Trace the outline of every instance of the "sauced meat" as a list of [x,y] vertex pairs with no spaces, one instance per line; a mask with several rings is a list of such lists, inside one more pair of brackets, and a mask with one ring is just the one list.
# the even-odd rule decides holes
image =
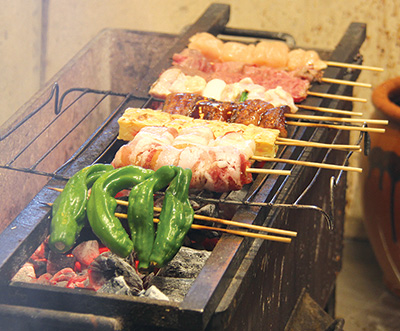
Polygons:
[[193,111],[197,102],[206,99],[199,94],[191,93],[171,93],[166,97],[163,108],[163,111],[172,114],[178,114],[192,117],[191,114]]
[[163,111],[173,114],[179,114],[206,120],[217,120],[227,122],[259,126],[265,128],[275,129],[280,130],[282,136],[287,136],[284,113],[291,110],[288,106],[275,107],[270,103],[260,100],[249,100],[239,103],[218,101],[194,94],[184,93],[171,93],[168,97],[166,103],[164,104]]

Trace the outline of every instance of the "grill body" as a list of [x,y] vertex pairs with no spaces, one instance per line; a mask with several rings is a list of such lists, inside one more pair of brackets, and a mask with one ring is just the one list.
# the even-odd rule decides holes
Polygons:
[[[169,302],[94,293],[86,290],[71,290],[8,282],[48,234],[50,210],[42,202],[53,202],[57,195],[46,186],[62,186],[66,179],[83,167],[97,161],[110,162],[120,144],[116,139],[118,128],[117,121],[126,107],[140,107],[146,104],[148,88],[162,70],[168,67],[173,53],[182,49],[191,35],[199,30],[222,34],[229,19],[229,5],[212,5],[196,23],[180,36],[174,35],[121,30],[104,30],[78,54],[2,128],[2,149],[6,151],[2,156],[0,172],[5,180],[1,195],[2,203],[5,207],[0,238],[0,278],[2,282],[0,296],[0,314],[15,317],[14,322],[30,325],[30,319],[38,313],[42,318],[41,330],[67,319],[66,327],[88,329],[88,319],[105,329],[182,330],[228,330],[283,329],[302,290],[306,289],[321,307],[331,306],[337,274],[341,267],[346,174],[327,170],[321,171],[314,168],[294,167],[290,178],[257,177],[253,185],[235,195],[247,201],[272,204],[264,206],[242,206],[237,209],[232,218],[248,223],[272,226],[297,231],[299,236],[289,245],[231,236],[223,236],[182,302]],[[321,52],[334,61],[349,62],[360,61],[358,51],[365,38],[365,24],[352,23],[335,50]],[[348,156],[344,152],[288,147],[281,152],[281,157],[312,161],[342,164]],[[324,142],[347,143],[349,138],[345,132],[300,128],[291,132],[291,138]],[[351,109],[349,102],[307,98],[306,103],[310,105],[344,109]],[[330,84],[316,85],[311,90],[318,92],[352,95],[352,88]],[[325,75],[329,77],[356,80],[360,72],[328,67]],[[299,208],[299,205],[315,206],[327,211],[334,223],[333,231],[328,229],[325,216],[316,208]],[[16,197],[8,194],[16,186],[22,194]],[[293,43],[290,37],[271,34],[272,38],[285,38]],[[274,165],[277,169],[286,165]],[[287,204],[287,208],[278,205]]]

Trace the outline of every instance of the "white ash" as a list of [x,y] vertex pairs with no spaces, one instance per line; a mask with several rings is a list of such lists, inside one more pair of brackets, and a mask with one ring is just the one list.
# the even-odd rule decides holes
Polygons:
[[159,273],[156,277],[163,277],[186,278],[196,278],[200,272],[209,256],[210,256],[211,252],[204,250],[197,250],[182,246],[177,254],[165,267],[161,269]]
[[124,276],[120,275],[122,276],[113,277],[103,285],[97,292],[102,293],[108,293],[112,294],[121,295],[136,296],[143,292],[141,291],[137,291],[136,289],[132,290],[128,285],[125,280]]
[[143,296],[148,297],[152,299],[162,300],[169,301],[169,297],[159,290],[155,285],[151,285],[143,294]]
[[33,264],[26,262],[23,267],[16,273],[12,279],[12,281],[17,282],[25,282],[29,283],[35,280],[36,280],[36,275],[35,270]]
[[193,278],[184,278],[162,277],[154,277],[150,283],[158,288],[172,301],[181,302],[189,290],[191,286],[195,279]]

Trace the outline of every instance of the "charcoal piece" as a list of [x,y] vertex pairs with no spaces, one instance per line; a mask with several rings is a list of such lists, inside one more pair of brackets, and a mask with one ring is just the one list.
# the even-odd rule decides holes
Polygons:
[[107,281],[97,292],[102,293],[106,293],[120,295],[136,296],[143,292],[132,291],[131,287],[129,287],[125,280],[126,279],[122,276],[117,276],[119,277],[114,277]]
[[182,246],[176,256],[163,268],[159,272],[158,276],[163,277],[186,278],[196,278],[199,273],[207,260],[211,253],[207,251],[203,250],[197,250]]
[[143,283],[141,278],[133,267],[127,262],[125,260],[110,252],[105,252],[98,256],[92,263],[89,267],[91,274],[91,281],[98,286],[101,287],[105,284],[111,280],[116,277],[122,276],[133,295],[137,295],[143,291]]
[[152,299],[163,300],[169,301],[169,299],[167,295],[166,295],[159,289],[156,286],[152,285],[143,293],[144,296]]
[[80,263],[87,266],[88,265],[99,255],[99,244],[97,240],[90,240],[81,243],[75,247],[72,251],[72,253]]
[[194,281],[194,278],[190,279],[184,278],[162,277],[157,276],[152,279],[151,284],[159,289],[163,293],[172,301],[181,302],[189,290],[191,286]]
[[30,263],[28,262],[23,265],[23,266],[14,276],[12,279],[12,281],[17,282],[24,282],[28,283],[35,282],[36,280],[36,276],[34,266]]
[[70,254],[61,254],[51,251],[50,251],[48,256],[47,267],[47,272],[53,274],[53,275],[57,273],[59,271],[65,268],[69,268],[73,269],[75,265],[76,260],[75,256],[74,256]]
[[39,259],[35,260],[31,259],[29,261],[34,267],[37,278],[38,277],[47,272],[47,260],[45,259]]

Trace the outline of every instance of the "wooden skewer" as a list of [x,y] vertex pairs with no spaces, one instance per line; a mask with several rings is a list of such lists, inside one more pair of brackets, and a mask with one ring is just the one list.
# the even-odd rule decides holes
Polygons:
[[[216,231],[228,233],[240,236],[256,238],[273,241],[276,241],[286,243],[290,243],[292,239],[290,238],[277,236],[267,235],[236,230],[226,229],[222,228],[218,228],[207,226],[195,224],[191,224],[191,229]],[[115,216],[121,218],[127,218],[127,215],[122,213],[115,213]],[[153,221],[154,223],[158,223],[159,219],[154,218]]]
[[333,66],[347,68],[355,69],[366,70],[382,72],[385,70],[383,68],[368,66],[360,65],[345,63],[338,62],[332,61],[325,61],[325,64],[329,66]]
[[[195,214],[193,218],[206,221],[214,222],[227,225],[235,226],[245,228],[252,230],[278,234],[291,237],[297,237],[297,232],[268,227],[261,226],[249,224],[244,223],[240,222],[217,218],[201,215]],[[116,199],[117,204],[124,206],[128,206],[129,205],[128,201],[123,200],[119,199]],[[62,192],[64,190],[59,188],[50,187],[48,188],[58,192]],[[154,207],[154,211],[161,212],[161,207]],[[51,206],[53,204],[49,203],[47,205]],[[124,213],[120,215],[125,215]]]
[[333,149],[349,151],[350,150],[358,152],[362,150],[361,149],[359,145],[350,145],[334,144],[330,144],[314,142],[298,140],[286,138],[278,137],[275,143],[277,145],[301,146],[306,147],[326,148]]
[[299,126],[310,127],[320,127],[336,129],[342,130],[353,131],[371,132],[376,133],[384,133],[386,129],[376,128],[363,127],[353,126],[338,125],[322,124],[318,123],[302,122],[297,122],[287,121],[286,124],[289,125]]
[[247,167],[246,172],[262,174],[266,174],[281,175],[287,176],[291,175],[291,171],[289,170],[268,169],[260,168],[248,168]]
[[339,95],[323,93],[309,91],[308,90],[307,95],[312,96],[335,99],[347,101],[357,102],[361,102],[366,103],[367,101],[367,99],[348,96]]
[[373,124],[388,125],[389,121],[387,120],[370,119],[358,118],[354,119],[354,118],[328,117],[330,116],[319,116],[311,115],[286,113],[285,116],[286,118],[307,119],[321,121],[339,122],[352,123],[366,123]]
[[320,107],[315,106],[301,105],[300,104],[295,106],[299,107],[298,108],[316,111],[324,112],[329,113],[338,114],[346,116],[362,116],[363,114],[364,113],[358,112],[349,111],[343,110],[339,110],[330,108]]
[[352,86],[361,87],[371,88],[372,86],[372,84],[356,82],[354,81],[344,80],[329,78],[322,77],[324,78],[319,79],[321,80],[321,82],[346,85]]
[[304,161],[285,159],[273,158],[263,157],[253,156],[252,159],[259,161],[278,162],[292,164],[306,166],[322,168],[326,169],[337,170],[352,171],[361,173],[362,172],[362,168],[353,167],[347,166],[336,165],[321,163]]

